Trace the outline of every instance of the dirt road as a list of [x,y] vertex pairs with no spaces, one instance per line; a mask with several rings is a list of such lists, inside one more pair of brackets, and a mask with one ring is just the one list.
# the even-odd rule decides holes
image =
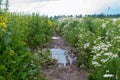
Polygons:
[[[72,64],[73,65],[69,65],[69,64],[66,66],[56,64],[53,66],[49,66],[51,67],[42,70],[42,71],[47,79],[50,80],[87,80],[88,73],[87,70],[77,68],[76,66]],[[59,49],[69,50],[70,52],[71,48],[71,47],[66,44],[64,40],[64,39],[59,36],[55,34],[54,33],[52,43],[49,43],[48,48],[51,48],[49,49],[54,48],[58,49],[61,48]],[[56,38],[58,39],[55,39]]]

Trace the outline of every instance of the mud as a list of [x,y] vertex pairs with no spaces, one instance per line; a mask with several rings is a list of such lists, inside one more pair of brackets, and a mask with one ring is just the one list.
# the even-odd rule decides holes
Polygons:
[[[75,65],[75,61],[74,61],[73,62],[73,64],[69,64],[69,63],[65,66],[62,64],[57,64],[57,63],[54,65],[50,65],[48,68],[42,69],[42,71],[45,77],[49,80],[87,80],[88,75],[88,73],[89,75],[88,70],[82,69],[77,68]],[[53,36],[54,38],[51,43],[47,44],[47,46],[49,49],[56,48],[54,49],[58,49],[69,50],[67,51],[71,52],[71,48],[68,44],[67,45],[63,38],[54,33],[53,32]],[[72,53],[67,55],[70,55],[73,59],[74,60],[74,59],[75,57]],[[59,38],[56,38],[57,37]]]
[[61,67],[54,67],[50,69],[43,70],[44,72],[44,74],[48,80],[87,80],[88,72],[86,70],[82,69],[77,69],[76,67],[66,66],[68,67],[63,68],[65,67],[61,68],[63,67],[59,68]]

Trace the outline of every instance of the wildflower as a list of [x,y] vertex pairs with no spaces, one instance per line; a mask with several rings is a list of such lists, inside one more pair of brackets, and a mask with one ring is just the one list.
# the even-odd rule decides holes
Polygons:
[[101,40],[103,38],[100,36],[98,36],[98,40]]
[[6,25],[3,21],[3,23],[0,23],[0,26],[6,29]]
[[102,28],[105,28],[106,26],[106,24],[104,22],[102,25]]
[[114,54],[112,52],[108,52],[103,54],[106,56],[112,56]]
[[113,54],[112,58],[115,58],[119,57],[118,54]]
[[118,36],[113,39],[120,39],[120,36]]
[[85,49],[90,46],[90,43],[85,43],[84,46]]
[[94,67],[98,67],[101,66],[98,62],[94,61],[92,61],[92,64],[96,66]]
[[54,25],[52,21],[50,20],[48,20],[48,25],[51,27],[55,26]]
[[119,47],[117,50],[120,51]]
[[107,59],[101,59],[101,62],[105,63],[106,62],[110,59],[109,58]]
[[96,40],[92,43],[95,43],[96,45]]
[[107,78],[114,77],[114,75],[112,74],[104,74],[103,77]]
[[104,34],[109,35],[111,33],[108,31]]
[[106,70],[107,74],[109,71],[110,70]]
[[0,16],[0,36],[1,36],[5,33],[7,26],[6,27],[7,18],[3,16]]

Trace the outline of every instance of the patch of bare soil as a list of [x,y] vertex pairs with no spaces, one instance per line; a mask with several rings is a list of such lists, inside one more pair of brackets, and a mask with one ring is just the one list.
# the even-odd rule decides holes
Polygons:
[[[70,65],[68,63],[67,66],[65,66],[61,64],[56,64],[52,66],[49,66],[49,67],[42,70],[43,73],[48,80],[87,80],[88,75],[88,71],[84,69],[80,69],[75,66],[74,63]],[[57,39],[53,39],[52,42],[47,45],[48,48],[57,48],[58,50],[58,48],[66,50],[69,50],[70,52],[71,48],[71,47],[66,44],[63,38],[62,38],[54,33],[53,36],[56,37],[60,37]]]
[[43,70],[45,77],[49,80],[87,80],[88,72],[87,71],[83,69],[79,69],[76,67],[69,67],[71,66],[61,67],[62,68],[55,66],[57,67],[55,67],[48,69]]

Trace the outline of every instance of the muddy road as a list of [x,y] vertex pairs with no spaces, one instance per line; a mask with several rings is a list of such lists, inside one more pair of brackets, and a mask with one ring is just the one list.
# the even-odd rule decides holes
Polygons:
[[[84,69],[80,69],[75,66],[75,57],[71,52],[70,54],[71,50],[71,47],[65,43],[64,39],[56,34],[54,33],[53,32],[52,42],[47,45],[48,48],[51,49],[57,49],[68,50],[68,54],[67,55],[65,54],[67,61],[66,65],[64,65],[61,63],[56,63],[55,65],[51,65],[47,68],[43,69],[42,71],[45,77],[49,80],[87,80],[88,72],[88,71]],[[71,64],[67,57],[70,56],[72,58],[72,62]]]

